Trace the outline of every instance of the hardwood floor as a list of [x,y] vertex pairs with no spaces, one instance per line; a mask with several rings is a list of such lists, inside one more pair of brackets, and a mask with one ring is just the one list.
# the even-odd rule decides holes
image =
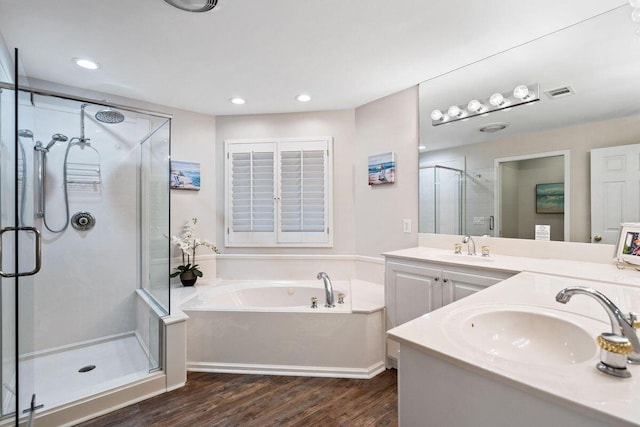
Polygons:
[[82,427],[114,426],[261,426],[397,426],[397,389],[396,370],[390,369],[370,380],[222,374],[189,373],[187,385],[180,389],[160,395],[81,424]]

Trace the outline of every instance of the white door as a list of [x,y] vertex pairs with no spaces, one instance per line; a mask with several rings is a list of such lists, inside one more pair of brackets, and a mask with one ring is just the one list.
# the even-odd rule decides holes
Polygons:
[[640,144],[629,145],[591,150],[591,241],[597,243],[616,244],[620,223],[627,222],[640,222]]

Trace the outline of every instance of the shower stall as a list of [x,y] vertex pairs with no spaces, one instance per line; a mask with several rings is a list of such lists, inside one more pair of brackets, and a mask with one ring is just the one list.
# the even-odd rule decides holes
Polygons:
[[419,172],[420,203],[419,210],[419,228],[421,232],[451,234],[465,234],[464,225],[464,172],[460,169],[439,165],[420,167]]
[[0,415],[8,422],[38,425],[38,418],[140,382],[162,374],[164,349],[162,319],[169,315],[169,162],[171,117],[164,115],[29,89],[26,85],[2,83],[0,91],[0,380]]

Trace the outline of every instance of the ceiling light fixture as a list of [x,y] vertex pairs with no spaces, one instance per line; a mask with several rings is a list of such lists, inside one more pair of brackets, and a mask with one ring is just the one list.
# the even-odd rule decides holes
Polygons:
[[494,133],[503,130],[507,127],[508,127],[508,123],[499,122],[497,123],[492,123],[484,126],[479,129],[480,132],[490,133]]
[[487,98],[481,99],[473,99],[466,104],[467,109],[465,110],[457,105],[450,106],[445,114],[440,109],[435,109],[431,112],[432,126],[442,125],[446,123],[464,120],[475,116],[482,115],[501,110],[507,111],[516,106],[532,103],[540,100],[538,83],[530,85],[518,85],[513,91],[500,93],[498,91]]
[[296,96],[295,99],[300,102],[309,102],[311,99],[310,95],[306,94],[300,94]]
[[246,103],[245,99],[237,97],[235,97],[230,99],[230,102],[236,105],[241,105]]
[[181,10],[191,12],[206,12],[212,10],[217,4],[219,0],[165,0],[165,2]]
[[84,69],[93,70],[100,68],[100,64],[93,60],[86,58],[76,57],[71,60],[76,64],[76,65]]

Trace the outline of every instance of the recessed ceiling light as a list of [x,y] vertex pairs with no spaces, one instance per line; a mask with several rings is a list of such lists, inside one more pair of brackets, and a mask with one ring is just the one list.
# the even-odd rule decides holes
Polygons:
[[426,149],[427,147],[423,145],[421,145],[417,148],[420,150],[421,150],[421,151]]
[[503,130],[510,125],[508,123],[500,122],[495,122],[497,123],[492,123],[482,127],[478,130],[481,132],[490,133],[494,133]]
[[307,94],[300,94],[296,96],[295,99],[300,102],[307,102],[311,100],[311,97]]
[[97,62],[87,58],[83,58],[78,57],[74,58],[73,57],[73,62],[78,66],[85,69],[91,70],[95,70],[99,68],[100,68],[100,64],[97,63]]
[[237,97],[235,97],[230,99],[230,102],[237,105],[241,105],[246,103],[245,99]]

